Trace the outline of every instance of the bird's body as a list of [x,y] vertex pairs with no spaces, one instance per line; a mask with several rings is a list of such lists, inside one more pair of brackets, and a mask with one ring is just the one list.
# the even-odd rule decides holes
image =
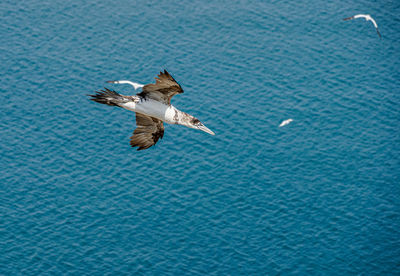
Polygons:
[[179,110],[172,105],[168,105],[158,101],[151,99],[146,99],[142,97],[138,96],[133,96],[131,100],[125,103],[121,103],[119,106],[128,110],[143,114],[160,120],[166,123],[173,124],[183,124],[183,120],[187,114]]
[[124,103],[119,104],[119,106],[128,110],[143,114],[151,117],[156,118],[162,121],[170,124],[174,123],[172,114],[176,109],[171,105],[167,105],[158,101],[150,99],[145,99],[139,96],[133,96],[131,100]]
[[283,126],[287,125],[293,121],[293,119],[289,119],[282,121],[280,125],[279,126],[279,127],[283,127]]
[[355,15],[351,17],[346,18],[342,19],[345,20],[345,21],[359,18],[363,18],[367,21],[371,21],[373,24],[376,30],[379,37],[381,38],[381,35],[379,31],[378,26],[376,22],[370,15],[362,14],[357,14],[359,15]]
[[[121,107],[128,110],[136,112],[136,122],[137,126],[131,139],[131,143],[132,147],[138,147],[138,150],[147,149],[156,143],[159,139],[163,137],[164,131],[163,122],[171,124],[177,124],[204,131],[210,134],[214,135],[214,133],[206,127],[195,117],[179,110],[170,103],[172,96],[184,92],[180,86],[168,72],[165,70],[159,74],[155,84],[143,85],[143,91],[133,96],[129,96],[121,95],[116,92],[106,88],[97,92],[95,95],[90,95],[93,101],[104,104]],[[119,83],[114,80],[113,83]]]

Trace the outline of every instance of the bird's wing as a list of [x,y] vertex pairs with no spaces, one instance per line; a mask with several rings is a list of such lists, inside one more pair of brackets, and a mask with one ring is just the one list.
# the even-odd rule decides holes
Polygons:
[[377,27],[376,29],[377,33],[380,38],[381,38],[381,35]]
[[120,84],[128,84],[133,86],[136,91],[137,89],[142,87],[145,85],[137,83],[125,80],[115,80],[113,81],[106,81],[107,83]]
[[363,18],[367,19],[367,15],[361,14],[356,14],[358,15],[354,15],[353,18]]
[[164,126],[162,121],[155,118],[151,117],[138,113],[136,113],[136,123],[137,127],[134,131],[130,139],[130,143],[132,147],[138,147],[137,150],[141,150],[146,149],[156,144],[159,139],[163,137],[164,131]]
[[378,28],[378,26],[375,20],[371,17],[370,20],[373,24],[376,29]]
[[164,72],[160,72],[156,79],[156,84],[147,84],[142,88],[142,92],[137,95],[147,98],[146,97],[169,104],[170,104],[172,97],[177,94],[183,93],[183,89],[181,87],[169,73],[165,69]]
[[354,19],[354,16],[350,17],[348,17],[343,19],[344,21],[345,19],[345,21]]

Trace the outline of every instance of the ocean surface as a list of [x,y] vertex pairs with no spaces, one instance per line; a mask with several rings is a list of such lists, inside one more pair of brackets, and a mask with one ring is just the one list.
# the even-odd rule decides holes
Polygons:
[[[293,275],[399,275],[400,268],[400,1],[191,1],[72,1],[46,0],[14,1],[6,0],[0,2],[0,101],[0,275]],[[166,125],[164,138],[149,150],[137,151],[129,146],[129,138],[135,128],[134,112],[90,102],[87,95],[106,86],[128,96],[136,92],[128,85],[111,85],[104,81],[126,79],[141,83],[151,83],[158,72],[167,68],[186,92],[171,99],[176,107],[199,118],[216,136],[182,126]],[[360,19],[349,21],[341,20],[358,13],[372,14],[380,27],[381,40],[370,22]],[[279,124],[290,117],[294,122],[279,129]]]

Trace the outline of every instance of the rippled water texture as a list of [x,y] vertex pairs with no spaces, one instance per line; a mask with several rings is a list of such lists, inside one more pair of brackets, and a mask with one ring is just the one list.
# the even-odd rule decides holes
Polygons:
[[[400,58],[400,5],[398,1],[247,1],[104,1],[6,1],[0,3],[1,102],[0,115],[0,275],[74,274],[78,275],[133,274],[164,275],[269,275],[295,273],[309,274],[400,274],[400,123]],[[165,68],[170,71],[186,92],[173,98],[174,106],[199,118],[216,136],[180,126],[166,125],[164,138],[155,147],[139,152],[129,147],[129,138],[135,127],[134,113],[91,102],[86,95],[105,86],[126,94],[135,93],[130,86],[105,84],[106,80],[127,79],[142,83],[152,82],[157,72]],[[383,37],[380,41],[371,23],[363,20],[341,21],[345,17],[368,12],[376,19]],[[279,124],[289,117],[293,122],[279,129]]]

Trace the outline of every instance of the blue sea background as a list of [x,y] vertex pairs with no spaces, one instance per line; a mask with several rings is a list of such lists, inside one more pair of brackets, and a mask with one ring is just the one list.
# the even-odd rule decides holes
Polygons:
[[[0,2],[1,103],[0,115],[0,275],[49,275],[64,274],[87,275],[216,275],[357,274],[394,275],[400,273],[400,18],[400,1],[187,1],[34,1],[5,1]],[[176,107],[199,118],[216,136],[182,126],[166,125],[164,138],[147,151],[137,151],[129,146],[129,138],[135,128],[134,112],[90,102],[87,95],[106,86],[126,95],[135,93],[131,86],[106,84],[106,80],[125,79],[141,83],[152,83],[157,73],[166,68],[186,91],[171,100]],[[350,21],[341,19],[359,13],[371,14],[376,20],[383,36],[380,40],[371,23],[361,19]],[[279,123],[289,118],[295,121],[279,129]]]

